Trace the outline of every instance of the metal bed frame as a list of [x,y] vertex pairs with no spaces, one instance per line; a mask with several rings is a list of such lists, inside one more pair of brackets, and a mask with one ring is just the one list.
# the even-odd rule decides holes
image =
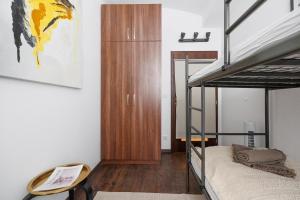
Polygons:
[[[189,191],[189,185],[190,169],[200,186],[201,190],[209,200],[211,198],[206,189],[205,184],[205,136],[215,136],[218,142],[218,136],[243,136],[252,135],[265,137],[265,146],[269,149],[269,90],[283,89],[300,87],[300,34],[295,34],[290,36],[270,45],[262,50],[260,50],[248,57],[232,64],[230,62],[230,34],[256,10],[268,0],[258,0],[231,25],[229,21],[230,13],[230,4],[232,0],[224,0],[224,65],[218,70],[199,79],[189,82],[189,65],[197,63],[191,62],[187,56],[185,62],[186,98],[186,151],[187,163],[186,188],[187,194]],[[205,88],[208,87],[249,88],[263,88],[265,91],[265,133],[218,133],[205,133]],[[201,108],[192,107],[192,87],[201,87]],[[201,159],[201,177],[198,177],[191,162],[191,153],[193,149],[196,155]],[[192,111],[197,111],[201,112],[201,130],[197,130],[192,124]],[[192,143],[190,138],[195,135],[201,136],[201,152],[197,151],[196,147]],[[290,0],[290,10],[294,11],[294,1]]]

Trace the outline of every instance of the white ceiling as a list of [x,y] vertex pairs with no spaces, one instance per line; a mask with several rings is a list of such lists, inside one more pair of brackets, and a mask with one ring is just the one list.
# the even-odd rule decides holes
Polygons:
[[165,7],[181,10],[185,11],[190,12],[196,13],[201,15],[209,5],[210,4],[216,0],[103,0],[105,4],[106,3],[142,3],[140,4],[147,3],[161,3]]
[[112,3],[110,4],[119,3],[125,3],[123,4],[130,3],[142,4],[145,3],[159,3],[163,5],[165,7],[180,10],[187,12],[189,12],[200,15],[203,17],[205,25],[210,26],[220,26],[219,22],[223,21],[217,19],[222,18],[223,14],[222,15],[223,7],[223,0],[101,0],[105,3]]

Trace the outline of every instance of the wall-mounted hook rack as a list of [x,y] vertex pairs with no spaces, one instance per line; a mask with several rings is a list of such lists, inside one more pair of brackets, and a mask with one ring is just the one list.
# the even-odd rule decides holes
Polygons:
[[198,38],[199,34],[198,32],[194,32],[194,37],[191,39],[185,39],[186,34],[185,32],[181,32],[180,39],[178,41],[182,43],[189,42],[208,42],[210,38],[211,32],[206,32],[206,37],[204,38]]

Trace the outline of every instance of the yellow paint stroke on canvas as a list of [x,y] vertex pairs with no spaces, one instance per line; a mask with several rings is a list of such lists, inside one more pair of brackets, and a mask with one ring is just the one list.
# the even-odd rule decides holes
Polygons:
[[33,53],[36,59],[37,66],[41,65],[40,64],[39,57],[39,53],[43,51],[46,43],[51,40],[52,33],[58,26],[60,20],[72,20],[72,13],[74,6],[70,4],[68,0],[27,0],[29,6],[31,10],[30,20],[29,23],[32,35],[36,38],[36,44],[34,48]]

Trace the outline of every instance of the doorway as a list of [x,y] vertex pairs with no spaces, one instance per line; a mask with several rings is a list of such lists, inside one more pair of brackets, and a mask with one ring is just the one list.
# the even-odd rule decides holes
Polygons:
[[[200,64],[190,65],[189,70],[191,75],[196,71],[197,71],[215,61],[218,57],[218,51],[172,51],[171,54],[171,151],[174,152],[178,151],[182,151],[185,146],[181,141],[184,141],[186,133],[185,132],[185,75],[185,59],[187,55],[189,59],[204,61]],[[206,120],[206,132],[218,132],[218,92],[217,88],[207,88],[206,93]],[[194,88],[192,98],[193,106],[200,107],[200,96],[201,88]],[[201,117],[200,113],[194,112],[192,114],[193,122],[193,126],[200,130],[200,123]],[[212,145],[216,143],[216,139],[208,139],[208,145]]]

